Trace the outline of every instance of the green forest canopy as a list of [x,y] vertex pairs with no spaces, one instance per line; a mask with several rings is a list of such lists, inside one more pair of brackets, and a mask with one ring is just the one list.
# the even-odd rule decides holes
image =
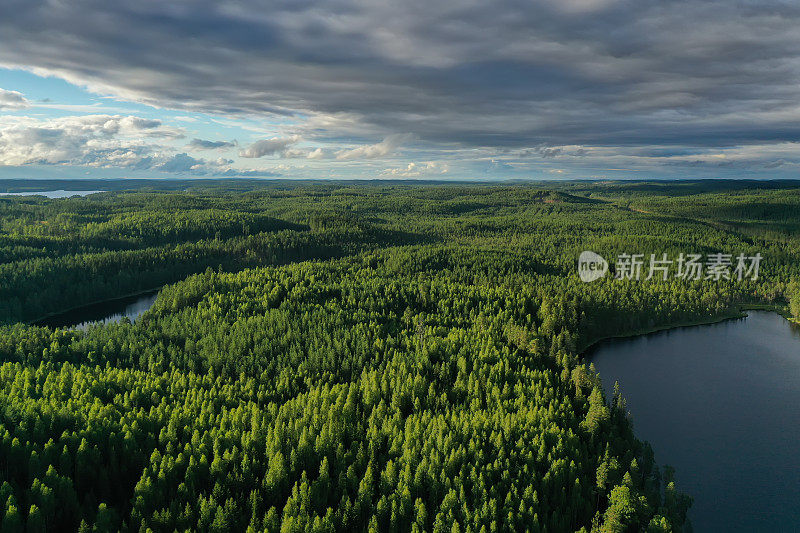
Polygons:
[[[32,196],[0,198],[0,418],[0,527],[5,531],[141,530],[266,531],[682,531],[690,499],[676,490],[671,470],[656,467],[650,447],[636,439],[621,394],[604,392],[595,371],[580,358],[581,350],[599,338],[733,315],[749,304],[784,306],[800,297],[798,286],[800,189],[792,185],[721,182],[708,184],[578,184],[518,186],[346,184],[194,188],[188,192],[120,191],[56,201]],[[725,253],[763,256],[759,280],[599,280],[585,285],[578,278],[576,260],[582,250],[593,250],[611,261],[621,253]],[[163,286],[155,305],[139,319],[77,331],[27,325],[50,312]]]

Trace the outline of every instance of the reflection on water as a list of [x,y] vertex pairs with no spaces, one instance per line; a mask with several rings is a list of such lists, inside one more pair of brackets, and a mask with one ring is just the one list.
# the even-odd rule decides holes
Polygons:
[[800,331],[778,314],[752,310],[746,319],[733,320],[711,325],[677,329],[629,339],[605,341],[587,355],[600,374],[607,393],[618,380],[632,414],[636,435],[653,445],[658,463],[675,466],[678,488],[694,497],[694,504],[689,514],[695,531],[796,531],[800,522],[800,455],[797,451],[800,440]]
[[126,317],[133,321],[151,307],[157,297],[158,291],[153,291],[148,293],[89,305],[54,315],[36,322],[35,325],[57,328],[75,328],[83,330],[92,324],[116,322]]
[[96,193],[105,192],[100,190],[78,191],[55,190],[51,191],[41,191],[19,192],[0,192],[0,196],[44,196],[51,199],[64,198],[75,196],[85,196]]

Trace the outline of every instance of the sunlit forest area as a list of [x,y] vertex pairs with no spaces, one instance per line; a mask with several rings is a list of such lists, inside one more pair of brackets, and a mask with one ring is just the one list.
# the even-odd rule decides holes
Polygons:
[[[598,339],[735,316],[747,307],[766,307],[800,315],[800,185],[763,182],[580,183],[509,185],[346,183],[227,186],[221,182],[168,191],[110,191],[80,198],[0,197],[0,528],[4,531],[298,531],[563,532],[685,531],[691,496],[680,492],[681,472],[656,463],[651,446],[638,440],[621,390],[603,390],[598,375],[580,354]],[[621,254],[762,254],[758,279],[602,279],[584,284],[578,276],[577,257],[589,249],[612,261]],[[34,326],[44,316],[78,306],[162,287],[156,303],[138,319],[76,330]]]

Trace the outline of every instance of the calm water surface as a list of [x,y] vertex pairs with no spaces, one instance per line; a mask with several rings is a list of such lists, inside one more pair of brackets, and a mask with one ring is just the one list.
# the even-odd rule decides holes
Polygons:
[[675,466],[678,487],[693,496],[694,504],[689,514],[695,532],[718,531],[800,531],[800,330],[776,313],[750,311],[747,318],[712,325],[683,328],[627,339],[604,341],[587,355],[597,368],[608,393],[617,380],[627,401],[638,437],[652,443],[658,463]]
[[54,199],[57,198],[66,198],[74,196],[84,196],[105,191],[98,190],[80,191],[52,190],[54,191],[42,191],[20,192],[0,192],[0,196],[43,196]]
[[116,322],[126,317],[133,321],[140,315],[150,308],[157,297],[158,291],[153,291],[147,293],[93,304],[71,310],[51,316],[36,322],[36,324],[41,326],[84,329],[91,324]]

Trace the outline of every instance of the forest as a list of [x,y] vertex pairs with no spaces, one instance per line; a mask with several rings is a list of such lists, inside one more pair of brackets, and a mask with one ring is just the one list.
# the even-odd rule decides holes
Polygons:
[[[178,189],[149,184],[79,197],[0,196],[0,531],[177,531],[690,532],[686,518],[692,496],[680,492],[680,472],[656,463],[652,447],[638,439],[621,390],[604,390],[594,368],[581,354],[601,338],[735,316],[748,307],[770,307],[800,319],[800,184],[764,182],[578,182],[501,185],[401,183],[272,183],[220,181]],[[620,279],[612,270],[617,258],[626,254],[678,257],[680,253],[762,256],[758,277]],[[161,288],[153,307],[137,319],[80,329],[37,327],[40,318],[71,308],[156,288]],[[578,255],[591,249],[613,265],[611,274],[587,284],[578,277]]]

